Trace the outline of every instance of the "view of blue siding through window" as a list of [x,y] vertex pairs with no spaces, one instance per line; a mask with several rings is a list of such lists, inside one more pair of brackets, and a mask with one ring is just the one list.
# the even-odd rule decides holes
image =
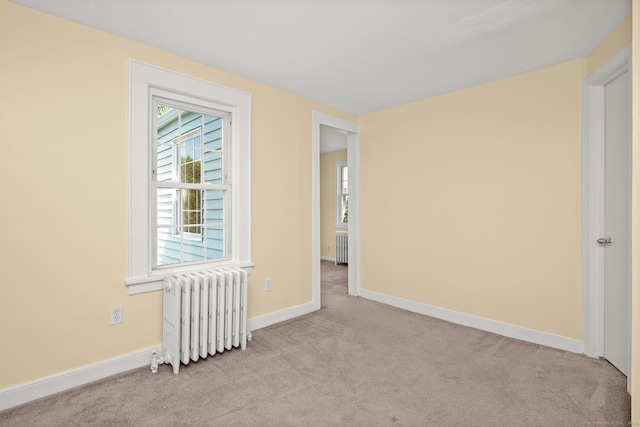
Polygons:
[[223,142],[224,118],[181,109],[159,104],[158,108],[157,131],[157,151],[155,180],[157,188],[157,253],[156,266],[162,266],[225,258],[224,201],[228,188],[223,181]]

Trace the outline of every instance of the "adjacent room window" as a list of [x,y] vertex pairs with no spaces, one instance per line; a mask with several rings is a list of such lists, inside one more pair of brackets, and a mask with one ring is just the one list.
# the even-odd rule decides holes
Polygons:
[[250,133],[251,98],[249,94],[132,60],[130,64],[129,167],[129,267],[126,282],[130,294],[161,290],[165,274],[229,265],[250,269],[253,264],[251,260],[250,181],[251,160]]
[[341,161],[336,163],[336,180],[337,184],[336,201],[336,224],[340,227],[346,227],[348,223],[348,170],[347,161]]

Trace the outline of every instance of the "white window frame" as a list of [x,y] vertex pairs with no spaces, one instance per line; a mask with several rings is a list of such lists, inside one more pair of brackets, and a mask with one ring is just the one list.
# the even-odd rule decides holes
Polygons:
[[[252,265],[251,256],[251,94],[133,60],[129,60],[129,206],[128,273],[125,282],[130,295],[161,290],[164,277],[168,274],[230,265],[246,269],[250,274]],[[211,108],[230,113],[231,117],[231,137],[229,178],[233,185],[231,196],[231,239],[229,256],[227,260],[184,265],[179,267],[158,269],[153,268],[154,241],[151,237],[154,227],[155,203],[151,203],[151,174],[153,170],[153,152],[155,145],[153,132],[156,113],[153,100],[154,95],[191,105],[207,105]]]
[[[335,205],[336,213],[335,212],[336,227],[341,228],[348,228],[348,223],[343,222],[342,219],[343,218],[341,206],[342,206],[342,196],[344,195],[342,186],[343,180],[343,176],[342,172],[344,167],[348,167],[348,163],[345,159],[345,161],[336,161],[336,201]],[[348,197],[348,191],[347,194]]]

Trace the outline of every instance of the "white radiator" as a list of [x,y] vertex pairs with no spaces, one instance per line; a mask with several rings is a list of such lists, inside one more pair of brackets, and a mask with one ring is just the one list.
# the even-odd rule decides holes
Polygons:
[[165,277],[164,281],[163,304],[163,343],[159,355],[158,350],[154,348],[151,369],[153,373],[157,373],[158,363],[172,364],[175,375],[179,372],[180,363],[184,364],[240,346],[244,350],[252,335],[247,330],[247,274],[245,270],[237,268],[222,268]]
[[342,263],[348,263],[348,232],[344,231],[336,231],[335,260],[335,264]]

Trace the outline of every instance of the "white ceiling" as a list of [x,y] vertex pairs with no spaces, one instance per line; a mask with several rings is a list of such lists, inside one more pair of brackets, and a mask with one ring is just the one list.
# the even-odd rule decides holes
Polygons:
[[329,126],[324,125],[320,125],[320,153],[323,154],[336,151],[343,150],[347,149],[347,137],[348,133],[346,131],[337,129]]
[[631,0],[102,0],[12,0],[18,3],[118,35],[164,49],[194,60],[357,114],[368,113],[542,67],[585,56],[631,12]]

